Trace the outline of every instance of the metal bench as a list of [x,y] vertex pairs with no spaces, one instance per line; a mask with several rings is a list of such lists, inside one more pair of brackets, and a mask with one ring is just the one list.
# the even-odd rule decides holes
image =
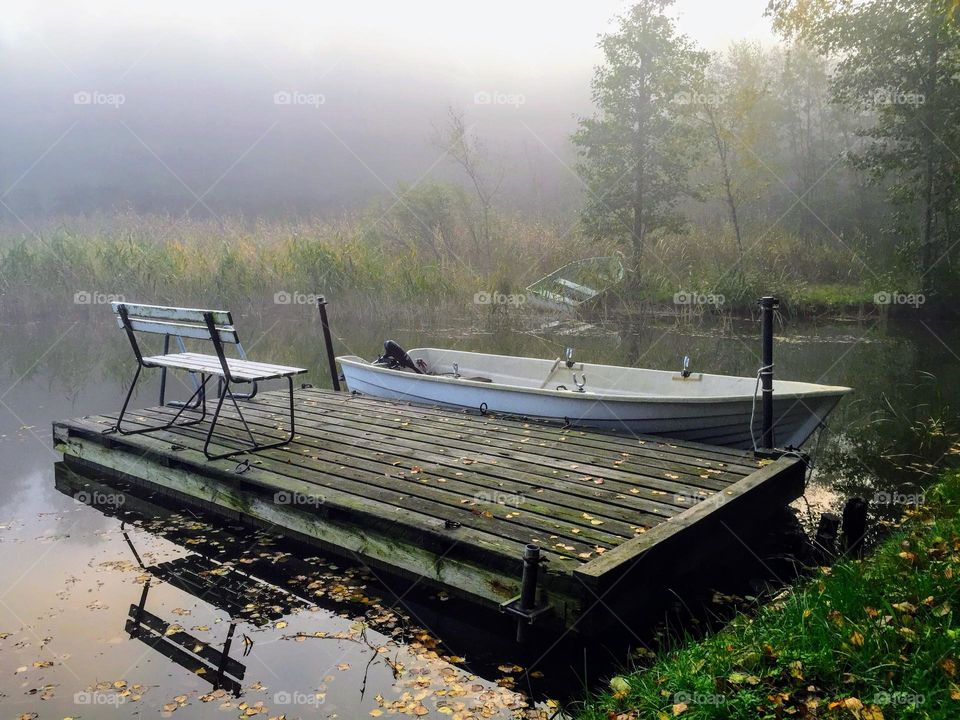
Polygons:
[[[293,376],[306,372],[303,368],[254,362],[245,359],[225,357],[224,344],[239,346],[240,342],[230,312],[114,302],[112,306],[117,316],[118,325],[125,330],[138,364],[136,372],[115,425],[109,432],[129,435],[194,425],[206,420],[206,384],[212,376],[219,379],[218,400],[202,450],[208,459],[213,460],[286,445],[293,439],[295,431],[293,387]],[[186,402],[176,404],[179,408],[170,422],[159,426],[123,429],[123,419],[143,368],[158,368],[165,374],[167,369],[187,371],[202,377],[193,394]],[[255,392],[256,383],[272,379],[287,379],[289,395],[289,436],[284,440],[263,444],[258,442],[242,413],[237,398],[251,397],[252,393],[245,395],[233,393],[231,386],[237,384],[252,384]],[[249,447],[221,454],[210,454],[209,447],[226,397],[231,399],[250,441]],[[182,351],[167,353],[169,336],[210,341],[213,345],[216,355]],[[138,333],[166,335],[163,355],[143,356],[137,337]],[[177,422],[185,412],[200,414],[198,418]]]

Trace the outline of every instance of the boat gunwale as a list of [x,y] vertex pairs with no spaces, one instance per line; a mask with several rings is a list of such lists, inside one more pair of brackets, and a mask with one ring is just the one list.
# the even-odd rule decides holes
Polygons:
[[[594,402],[633,403],[639,402],[667,404],[671,403],[692,404],[746,402],[761,397],[759,389],[752,394],[697,396],[675,396],[632,394],[602,394],[587,390],[583,393],[525,386],[508,383],[477,381],[462,377],[456,378],[440,375],[414,374],[407,371],[376,365],[356,355],[337,356],[336,361],[343,366],[357,367],[379,373],[447,384],[466,385],[473,388],[489,390],[493,389],[567,399],[590,399]],[[774,399],[791,400],[800,400],[809,398],[842,397],[854,391],[849,387],[824,385],[799,381],[784,381],[780,383],[793,383],[810,386],[817,389],[798,391],[774,392]],[[755,380],[749,377],[730,376],[702,373],[696,373],[706,378],[729,378]],[[448,348],[413,348],[409,353],[424,351],[451,352]],[[475,353],[468,351],[452,351],[462,354],[514,358],[514,356],[498,356],[485,353]],[[669,373],[665,371],[638,368],[622,368],[632,370]]]

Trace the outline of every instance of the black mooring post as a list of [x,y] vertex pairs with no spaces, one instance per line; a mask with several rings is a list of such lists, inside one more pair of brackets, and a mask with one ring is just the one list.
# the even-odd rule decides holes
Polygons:
[[329,325],[326,309],[327,302],[324,296],[317,296],[317,304],[321,321],[322,329],[333,389],[337,392],[341,390],[336,364],[335,357]]
[[[536,607],[536,600],[538,573],[540,561],[540,547],[535,544],[527,544],[524,549],[519,606],[520,613],[533,611]],[[520,618],[517,625],[517,643],[524,642],[528,623],[525,619]]]
[[868,503],[863,498],[853,497],[845,504],[842,514],[842,526],[844,541],[844,547],[847,554],[854,557],[862,557],[863,547],[867,531]]
[[762,367],[760,372],[762,392],[762,447],[770,450],[775,447],[773,411],[773,332],[774,310],[779,307],[779,302],[775,297],[765,296],[760,299],[762,339]]
[[830,564],[835,560],[837,552],[837,541],[841,524],[841,517],[834,513],[825,512],[820,517],[813,546],[815,562],[822,565]]

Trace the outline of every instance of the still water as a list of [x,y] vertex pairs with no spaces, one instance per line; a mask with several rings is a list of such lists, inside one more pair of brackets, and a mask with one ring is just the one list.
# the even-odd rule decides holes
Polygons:
[[[264,533],[237,527],[56,468],[49,427],[53,419],[117,410],[133,368],[129,348],[106,307],[92,307],[67,320],[19,321],[0,326],[0,703],[3,718],[220,717],[512,717],[520,713],[549,718],[555,711],[657,641],[658,633],[617,639],[540,638],[533,647],[514,648],[508,620],[482,617],[427,587],[375,576],[358,564],[316,555]],[[778,377],[850,386],[856,391],[831,417],[817,448],[818,466],[806,495],[816,509],[831,508],[854,493],[871,499],[876,518],[894,517],[899,509],[890,499],[920,495],[931,472],[956,455],[956,420],[948,401],[958,396],[959,329],[871,319],[784,323],[779,332],[774,356]],[[438,346],[555,358],[571,345],[581,361],[676,369],[687,354],[693,370],[754,376],[759,363],[757,327],[750,321],[678,325],[674,319],[651,319],[638,331],[611,325],[566,323],[544,328],[544,318],[498,316],[459,322],[417,318],[387,328],[369,318],[339,317],[331,312],[339,352],[375,357],[387,337],[407,347]],[[302,381],[329,387],[319,327],[310,307],[288,307],[238,316],[236,321],[250,357],[313,368]],[[145,384],[136,401],[155,405],[156,389]],[[189,395],[185,385],[170,384],[171,394]],[[801,502],[798,515],[807,520],[807,504]]]

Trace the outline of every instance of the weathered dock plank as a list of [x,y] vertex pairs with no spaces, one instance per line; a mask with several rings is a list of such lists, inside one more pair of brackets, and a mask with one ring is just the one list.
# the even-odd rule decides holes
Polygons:
[[[734,529],[750,523],[769,506],[789,501],[802,492],[803,463],[794,458],[763,462],[747,452],[651,437],[624,436],[430,407],[413,406],[305,387],[295,393],[297,432],[291,444],[242,457],[208,462],[202,451],[207,426],[203,424],[138,435],[105,434],[115,418],[101,415],[54,423],[55,442],[67,462],[123,478],[239,520],[268,525],[279,531],[389,572],[418,577],[488,605],[497,605],[517,593],[523,547],[535,542],[549,562],[541,578],[541,599],[549,603],[555,620],[574,626],[585,608],[615,583],[652,589],[670,584],[670,558],[699,546],[696,555],[708,561],[718,523]],[[282,438],[286,395],[264,392],[242,404],[245,418],[258,436]],[[225,408],[213,444],[217,453],[243,448],[245,432],[237,414]],[[156,406],[127,415],[132,428],[169,420],[176,410]]]

